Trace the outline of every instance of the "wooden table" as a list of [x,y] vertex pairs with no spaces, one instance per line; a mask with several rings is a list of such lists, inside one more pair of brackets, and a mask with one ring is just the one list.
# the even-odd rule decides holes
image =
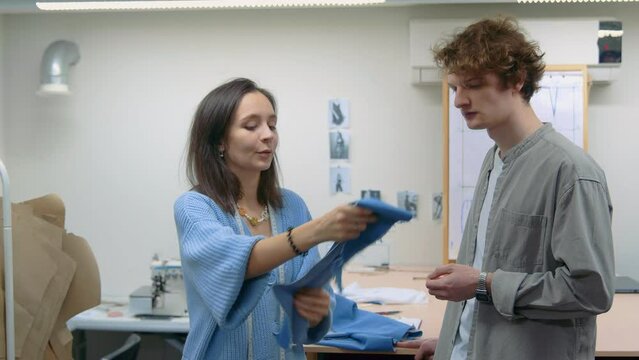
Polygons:
[[597,332],[596,357],[639,357],[639,294],[616,294],[614,298],[613,305],[609,312],[602,314],[597,317]]
[[[597,334],[596,357],[639,357],[639,294],[616,294],[611,310],[597,317]],[[348,270],[343,273],[343,282],[346,287],[353,282],[357,282],[360,286],[369,288],[376,287],[389,287],[408,288],[425,291],[425,276],[433,269],[426,267],[393,267],[387,271],[364,271]],[[379,311],[398,310],[402,312],[396,316],[422,318],[421,329],[424,337],[438,337],[440,330],[446,305],[446,301],[441,301],[429,295],[427,304],[395,305],[379,305],[359,304],[360,309],[372,311]],[[316,360],[319,354],[341,353],[346,354],[374,354],[397,355],[410,355],[416,353],[416,349],[397,348],[394,353],[377,353],[354,351],[319,345],[306,345],[305,349],[308,360]]]

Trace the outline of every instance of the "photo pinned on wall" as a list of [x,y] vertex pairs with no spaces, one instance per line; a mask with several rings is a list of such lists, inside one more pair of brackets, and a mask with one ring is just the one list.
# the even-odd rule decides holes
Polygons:
[[443,209],[442,204],[443,195],[440,191],[439,193],[434,193],[433,195],[432,212],[432,220],[437,221],[441,220],[442,210]]
[[348,167],[334,166],[330,166],[330,194],[344,193],[349,194],[351,193],[351,169]]
[[349,160],[350,158],[349,154],[350,144],[350,131],[346,130],[339,130],[335,131],[329,131],[330,155],[330,160]]
[[329,128],[349,128],[350,124],[350,105],[349,100],[342,98],[338,98],[334,99],[330,99],[328,103],[328,116]]
[[379,200],[381,200],[381,191],[379,190],[373,190],[369,189],[367,190],[361,190],[361,197],[362,199],[367,198],[373,198]]
[[418,201],[418,193],[411,191],[401,191],[397,193],[398,207],[408,211],[417,219]]

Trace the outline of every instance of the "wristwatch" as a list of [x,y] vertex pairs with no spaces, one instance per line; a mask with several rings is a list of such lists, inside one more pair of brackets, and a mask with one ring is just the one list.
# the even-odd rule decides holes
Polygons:
[[488,291],[487,286],[487,273],[485,272],[481,272],[479,276],[479,279],[477,287],[475,293],[475,298],[480,302],[492,304],[492,298]]

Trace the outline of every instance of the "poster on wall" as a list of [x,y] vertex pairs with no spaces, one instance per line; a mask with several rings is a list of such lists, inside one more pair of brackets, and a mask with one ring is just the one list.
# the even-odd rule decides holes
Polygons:
[[337,130],[329,132],[330,160],[349,160],[350,139],[351,139],[349,130]]
[[367,198],[373,198],[379,200],[381,200],[381,191],[379,190],[373,190],[369,189],[367,190],[361,190],[361,197],[362,199]]
[[336,98],[334,99],[330,99],[328,103],[328,120],[330,129],[341,128],[350,128],[350,107],[349,100],[342,98]]
[[415,219],[417,217],[418,203],[418,196],[416,192],[412,191],[401,191],[397,193],[397,197],[398,207],[410,212]]
[[342,193],[351,194],[351,170],[349,167],[335,166],[331,166],[330,171],[330,193],[333,194]]

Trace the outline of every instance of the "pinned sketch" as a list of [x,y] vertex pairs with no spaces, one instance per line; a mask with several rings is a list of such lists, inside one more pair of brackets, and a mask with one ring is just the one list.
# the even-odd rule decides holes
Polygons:
[[349,154],[350,144],[350,130],[338,130],[329,132],[330,158],[332,160],[349,160],[350,158]]
[[349,167],[333,166],[330,169],[330,194],[342,193],[351,194],[351,170]]
[[583,80],[583,74],[580,72],[549,72],[541,79],[539,91],[532,97],[530,103],[535,112],[540,119],[545,122],[552,122],[554,129],[582,148],[584,147],[584,134],[583,121],[584,117]]
[[362,199],[367,198],[373,198],[379,200],[381,200],[381,191],[379,190],[373,190],[369,189],[367,190],[361,190],[361,197]]
[[417,217],[418,203],[418,196],[416,192],[410,191],[401,191],[397,193],[398,207],[410,212],[415,219]]
[[[445,261],[456,260],[463,232],[472,203],[475,187],[484,158],[487,152],[494,144],[487,134],[485,130],[469,130],[459,110],[454,105],[454,93],[450,91],[445,106],[444,126],[448,135],[449,145],[444,154],[444,163],[448,170],[445,181],[443,221],[448,224],[444,236]],[[540,84],[540,90],[531,97],[530,104],[539,118],[544,122],[552,123],[554,129],[579,146],[585,148],[587,138],[585,133],[587,117],[585,113],[587,104],[587,93],[584,89],[587,77],[587,66],[577,66],[570,68],[548,66]]]
[[443,195],[440,191],[440,193],[434,193],[432,199],[432,220],[437,221],[441,220],[442,210],[442,201]]
[[350,107],[349,100],[342,98],[338,98],[329,100],[328,105],[328,116],[329,128],[349,128],[350,124]]

